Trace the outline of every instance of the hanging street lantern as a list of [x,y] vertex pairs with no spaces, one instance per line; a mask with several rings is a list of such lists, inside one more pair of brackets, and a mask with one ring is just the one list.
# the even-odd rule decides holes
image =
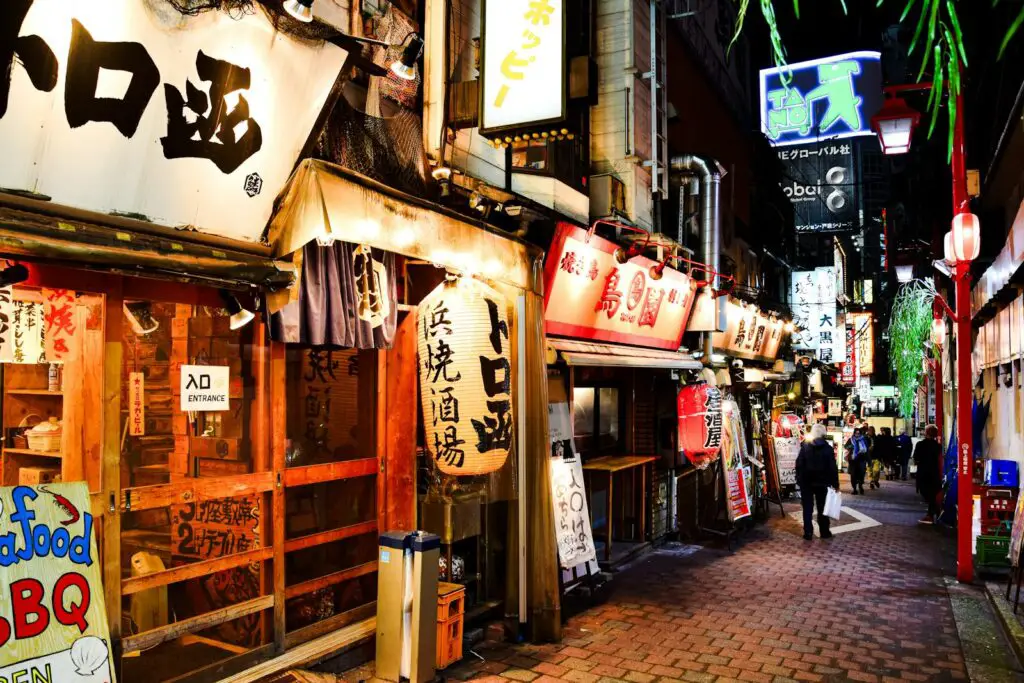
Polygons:
[[679,390],[677,407],[678,421],[678,448],[696,468],[703,469],[709,466],[717,457],[722,444],[723,413],[721,392],[718,388],[706,383],[699,383],[684,386]]
[[980,232],[980,221],[974,213],[959,213],[953,217],[949,243],[955,262],[969,262],[974,260],[979,256],[981,239]]
[[933,319],[931,331],[931,340],[934,345],[938,347],[943,345],[945,340],[945,336],[946,330],[944,321],[940,316]]
[[417,320],[419,380],[427,449],[443,473],[458,476],[484,475],[501,469],[510,453],[514,431],[512,399],[511,345],[507,301],[501,294],[478,280],[464,277],[442,283],[420,303]]
[[906,154],[910,148],[914,132],[920,120],[920,113],[908,105],[903,98],[896,96],[887,96],[882,107],[871,119],[871,126],[878,136],[883,152],[887,155]]

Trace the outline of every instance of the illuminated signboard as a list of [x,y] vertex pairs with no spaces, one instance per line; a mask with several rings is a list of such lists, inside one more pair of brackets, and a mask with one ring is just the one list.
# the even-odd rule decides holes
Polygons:
[[695,283],[687,274],[665,267],[658,280],[651,274],[656,262],[640,255],[621,265],[615,257],[617,245],[596,235],[588,236],[585,230],[563,223],[558,226],[545,268],[545,328],[547,333],[591,340],[617,342],[675,351],[679,348],[695,296]]
[[715,351],[732,357],[756,360],[774,360],[777,356],[785,333],[783,321],[763,313],[756,306],[743,304],[731,299],[725,303],[727,325],[724,331],[712,333],[712,345]]
[[797,271],[793,272],[791,299],[793,306],[794,323],[802,330],[795,342],[796,347],[814,350],[818,359],[825,363],[840,362],[845,356],[845,338],[843,328],[839,325],[836,303],[836,276],[834,266],[816,268],[812,271]]
[[0,68],[0,145],[6,160],[0,167],[0,187],[45,196],[53,203],[97,212],[138,216],[165,226],[186,227],[236,240],[259,242],[273,211],[275,198],[286,183],[345,60],[347,52],[332,45],[296,38],[278,30],[265,12],[213,10],[193,15],[179,11],[171,0],[36,0],[4,3]]
[[482,30],[480,131],[484,134],[561,121],[566,117],[565,20],[564,0],[484,0]]
[[882,101],[880,52],[860,51],[760,71],[761,129],[773,145],[790,145],[828,139],[840,139],[873,134],[869,120],[880,108]]
[[872,313],[847,313],[847,322],[853,326],[857,346],[856,351],[857,373],[859,377],[870,376],[874,371],[874,361],[873,357],[874,347],[874,334]]
[[857,181],[857,166],[854,146],[849,142],[826,141],[826,142],[776,148],[777,155],[785,170],[786,179],[782,187],[794,208],[794,227],[797,233],[841,233],[859,230],[862,222],[861,193]]

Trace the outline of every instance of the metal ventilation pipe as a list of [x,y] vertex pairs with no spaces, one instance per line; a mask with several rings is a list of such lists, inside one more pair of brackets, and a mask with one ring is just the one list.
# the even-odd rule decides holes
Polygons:
[[[694,175],[699,182],[701,239],[701,259],[715,273],[708,278],[710,288],[718,288],[717,272],[720,268],[721,230],[720,188],[722,179],[727,173],[718,161],[705,157],[687,154],[670,158],[671,173],[678,174],[682,173]],[[705,359],[711,357],[711,333],[706,333],[704,340]],[[719,304],[716,300],[716,309]]]

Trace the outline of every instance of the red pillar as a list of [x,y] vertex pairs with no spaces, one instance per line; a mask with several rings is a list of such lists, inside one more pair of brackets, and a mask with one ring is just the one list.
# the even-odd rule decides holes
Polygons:
[[[972,539],[973,517],[973,426],[972,413],[973,393],[972,388],[971,345],[970,262],[958,262],[955,267],[955,293],[957,325],[956,345],[957,373],[957,424],[958,460],[957,535],[958,539],[957,580],[965,583],[973,581],[973,556]],[[966,165],[964,145],[964,119],[962,94],[957,94],[957,115],[955,120],[951,164],[954,215],[969,211],[969,200],[966,187]]]

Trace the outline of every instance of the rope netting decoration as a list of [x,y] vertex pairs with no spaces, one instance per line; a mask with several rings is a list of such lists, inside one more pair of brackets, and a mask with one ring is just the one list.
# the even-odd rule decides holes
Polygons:
[[929,340],[933,317],[933,304],[936,294],[934,285],[929,281],[915,280],[901,285],[894,301],[889,329],[890,335],[890,359],[899,392],[899,409],[902,417],[912,419],[917,390],[920,384],[927,352],[931,345]]

